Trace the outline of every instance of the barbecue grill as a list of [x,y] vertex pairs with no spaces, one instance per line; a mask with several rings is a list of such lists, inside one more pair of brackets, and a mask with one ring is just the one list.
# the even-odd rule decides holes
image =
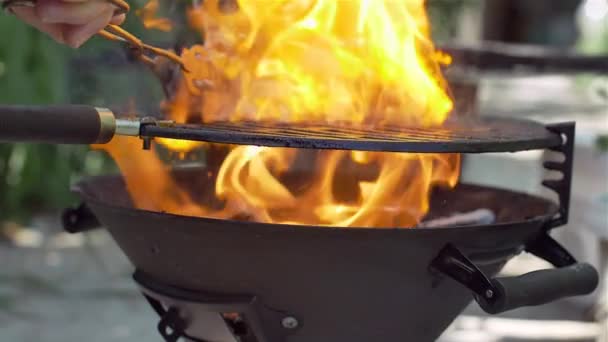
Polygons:
[[[462,184],[452,191],[436,189],[427,219],[485,207],[496,214],[495,223],[437,228],[395,229],[337,228],[285,225],[189,217],[135,209],[123,182],[120,176],[103,176],[82,181],[74,188],[84,201],[82,205],[65,213],[64,224],[70,232],[81,232],[104,225],[137,269],[133,278],[160,318],[157,329],[166,341],[176,341],[180,336],[195,341],[238,341],[277,342],[401,340],[406,335],[421,341],[434,341],[473,298],[489,313],[498,313],[524,306],[543,304],[564,297],[589,293],[597,286],[598,274],[592,266],[578,262],[548,234],[551,230],[567,223],[575,131],[573,122],[544,126],[531,122],[503,119],[496,121],[489,118],[498,139],[491,139],[482,125],[481,133],[468,132],[471,146],[467,146],[466,136],[427,136],[422,130],[409,141],[406,135],[392,141],[399,150],[422,152],[431,145],[433,152],[462,150],[475,152],[544,149],[562,153],[563,162],[546,162],[544,168],[562,173],[561,180],[547,180],[543,184],[558,193],[559,203],[529,195],[493,188]],[[556,269],[539,271],[512,278],[495,278],[505,262],[525,250],[550,262]],[[213,184],[218,165],[210,164],[204,169],[176,169],[173,174],[179,182],[200,190],[200,184]],[[343,147],[374,148],[376,140],[356,142],[337,135],[333,137]],[[208,185],[199,197],[212,201],[213,187]],[[300,131],[301,138],[320,139],[314,132]],[[522,129],[509,131],[514,126]]]
[[[124,119],[109,110],[85,106],[62,106],[48,107],[0,106],[0,140],[87,144],[108,142],[116,135],[140,136],[146,149],[156,137],[206,141],[216,143],[298,148],[425,153],[485,153],[546,149],[563,155],[562,162],[545,162],[545,169],[561,173],[562,178],[543,181],[543,185],[557,193],[558,202],[513,191],[462,183],[452,190],[436,189],[431,198],[431,207],[425,221],[488,207],[496,215],[492,222],[468,222],[437,228],[336,228],[265,223],[182,216],[138,209],[131,200],[124,181],[119,175],[95,177],[81,181],[74,188],[84,203],[64,212],[63,225],[68,232],[77,233],[105,226],[136,269],[133,278],[159,317],[158,330],[165,341],[187,340],[209,342],[355,342],[412,340],[433,342],[474,298],[485,311],[494,314],[525,306],[544,304],[564,297],[588,294],[596,288],[599,278],[593,266],[577,262],[567,250],[549,236],[551,230],[568,222],[575,128],[574,123],[543,125],[531,121],[489,117],[479,118],[455,117],[441,127],[351,126],[341,123],[284,124],[273,122],[212,122],[201,124],[181,124],[155,119]],[[215,202],[213,185],[220,164],[211,161],[203,168],[174,168],[174,179],[198,191],[197,198]],[[546,260],[556,268],[504,279],[496,276],[506,262],[524,250]],[[498,60],[510,65],[515,61],[535,64],[544,56],[523,57],[510,55]],[[589,63],[556,65],[587,70]],[[450,51],[466,60],[471,50]],[[496,53],[473,50],[474,54]]]

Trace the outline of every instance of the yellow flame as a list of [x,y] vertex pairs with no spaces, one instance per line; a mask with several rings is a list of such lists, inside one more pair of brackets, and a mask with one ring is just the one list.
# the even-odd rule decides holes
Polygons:
[[[277,0],[269,1],[239,0],[237,12],[227,14],[220,11],[217,1],[206,0],[201,7],[189,8],[188,19],[193,28],[205,34],[205,46],[194,46],[184,50],[182,57],[188,70],[174,97],[165,106],[172,118],[182,123],[195,117],[201,122],[249,120],[279,122],[310,122],[376,129],[385,127],[440,126],[454,107],[439,67],[452,61],[449,55],[436,51],[429,37],[430,30],[423,0]],[[288,149],[243,146],[232,149],[223,162],[215,180],[216,196],[225,202],[224,209],[211,210],[202,202],[198,215],[226,218],[236,215],[243,215],[256,221],[353,227],[412,227],[429,211],[429,193],[434,185],[454,186],[458,180],[460,157],[452,154],[411,154],[333,151],[316,152]],[[183,211],[175,205],[159,205],[178,213],[192,214],[192,202]],[[174,196],[155,199],[160,203],[176,200]],[[177,148],[176,144],[164,142],[170,147]]]
[[[440,125],[454,106],[444,89],[445,83],[440,74],[438,61],[446,62],[445,55],[437,53],[428,37],[428,24],[422,0],[362,0],[346,1],[324,0],[299,0],[251,1],[241,0],[239,4],[240,12],[230,15],[222,15],[213,1],[206,2],[203,10],[198,9],[199,21],[205,23],[206,41],[206,52],[199,54],[200,60],[187,59],[187,65],[198,69],[187,75],[191,83],[202,80],[235,94],[227,102],[235,109],[227,115],[215,112],[204,112],[205,122],[219,119],[242,120],[316,121],[408,125]],[[217,95],[211,92],[204,99],[212,99]],[[204,67],[209,62],[214,68]]]

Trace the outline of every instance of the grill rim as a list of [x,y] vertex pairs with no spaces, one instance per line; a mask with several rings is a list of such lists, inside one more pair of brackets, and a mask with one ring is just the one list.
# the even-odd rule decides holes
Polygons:
[[120,212],[132,216],[144,215],[160,219],[181,220],[186,220],[210,227],[221,225],[222,230],[236,225],[240,233],[248,233],[257,234],[261,232],[272,234],[281,233],[289,234],[294,233],[316,235],[324,236],[332,234],[341,239],[347,236],[359,237],[360,235],[397,234],[437,234],[437,231],[456,230],[465,233],[471,233],[490,230],[495,231],[500,231],[516,225],[527,224],[547,224],[559,211],[558,204],[549,199],[534,195],[492,186],[469,183],[460,183],[460,186],[475,188],[480,188],[494,192],[503,193],[511,193],[525,196],[526,200],[531,201],[543,202],[546,206],[545,212],[531,217],[489,224],[482,224],[462,226],[454,226],[438,228],[428,227],[346,227],[311,225],[301,225],[278,223],[269,223],[205,217],[189,216],[138,208],[131,204],[127,206],[116,203],[110,203],[100,198],[92,187],[99,183],[103,183],[121,176],[117,174],[106,174],[108,175],[86,177],[72,186],[71,191],[80,197],[83,202],[93,207],[104,207],[114,212]]

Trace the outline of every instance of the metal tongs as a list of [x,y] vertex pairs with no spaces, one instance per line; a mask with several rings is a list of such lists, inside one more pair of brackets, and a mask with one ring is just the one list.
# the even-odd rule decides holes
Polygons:
[[[138,38],[118,25],[107,25],[104,29],[98,32],[98,35],[106,39],[113,41],[121,42],[129,45],[138,59],[150,66],[155,66],[156,63],[150,55],[162,56],[176,63],[185,69],[182,59],[174,53],[168,50],[149,45],[143,42]],[[19,7],[35,7],[38,0],[0,0],[1,7],[11,13],[14,8]],[[115,15],[125,14],[130,11],[130,6],[125,0],[104,0],[116,7]]]
[[[133,136],[142,138],[144,148],[149,149],[154,136],[150,136],[144,132],[146,126],[163,127],[170,126],[174,122],[149,118],[127,119],[118,119],[112,111],[108,109],[84,105],[66,105],[44,106],[14,105],[0,105],[0,142],[38,142],[56,144],[102,144],[110,142],[114,136]],[[185,70],[184,64],[181,58],[173,52],[144,43],[134,35],[117,25],[108,25],[97,34],[106,39],[127,44],[132,50],[137,58],[152,67],[158,65],[153,57],[162,56],[175,63]],[[17,7],[35,7],[38,0],[0,0],[0,7],[10,13]],[[128,13],[131,7],[125,0],[104,0],[116,7],[115,15]]]

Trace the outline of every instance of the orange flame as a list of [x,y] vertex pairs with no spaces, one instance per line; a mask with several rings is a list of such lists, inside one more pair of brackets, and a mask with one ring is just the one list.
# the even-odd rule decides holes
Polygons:
[[165,32],[170,32],[173,28],[173,24],[169,18],[156,17],[156,13],[158,12],[160,5],[159,0],[150,0],[144,7],[135,13],[141,18],[145,28],[148,29],[154,29]]
[[[308,0],[238,1],[239,11],[228,14],[222,13],[217,1],[207,1],[200,7],[189,9],[188,18],[191,26],[205,34],[205,47],[197,46],[184,50],[182,55],[187,71],[174,97],[164,106],[170,116],[179,123],[194,118],[200,122],[245,120],[295,122],[316,122],[372,128],[386,126],[440,126],[454,108],[439,68],[439,63],[449,63],[450,57],[436,51],[429,37],[429,26],[423,0]],[[434,185],[454,186],[458,180],[460,156],[452,154],[412,154],[336,151],[310,151],[246,146],[234,147],[223,162],[215,179],[215,196],[224,201],[224,207],[218,210],[186,199],[158,161],[146,162],[141,165],[161,175],[161,184],[148,183],[140,174],[144,170],[131,167],[133,156],[122,158],[116,151],[125,147],[109,148],[121,168],[137,205],[189,215],[228,218],[241,215],[260,222],[322,225],[346,227],[414,227],[429,210],[429,193]],[[181,149],[172,141],[160,141],[171,149],[187,150],[198,145],[183,143]],[[156,188],[152,195],[147,192],[151,186]]]

